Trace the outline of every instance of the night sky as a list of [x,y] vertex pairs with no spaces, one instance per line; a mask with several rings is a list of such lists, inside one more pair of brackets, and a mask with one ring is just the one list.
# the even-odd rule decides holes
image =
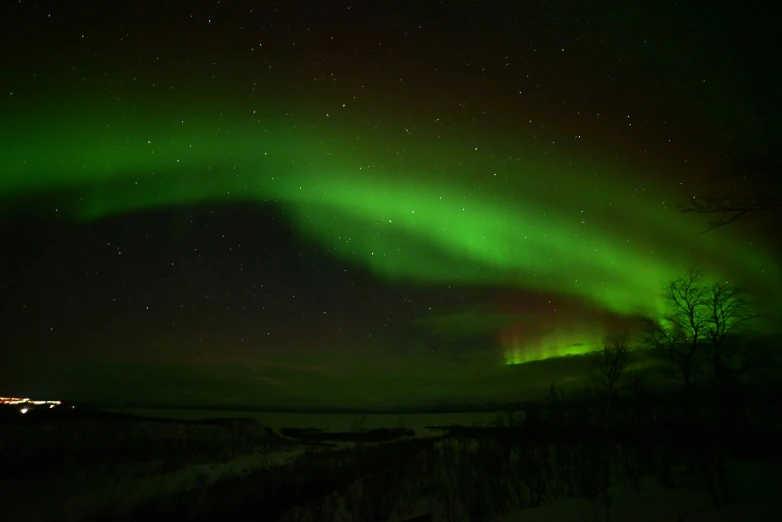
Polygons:
[[761,220],[746,220],[703,234],[708,220],[676,211],[675,205],[712,193],[740,193],[751,186],[713,174],[739,151],[763,151],[775,144],[781,93],[778,21],[736,1],[697,9],[682,1],[369,2],[125,1],[17,1],[0,12],[0,306],[0,394],[113,403],[248,405],[283,407],[389,407],[526,399],[555,378],[571,382],[583,373],[583,353],[595,348],[605,332],[636,331],[642,317],[660,312],[660,285],[697,263],[710,275],[744,285],[760,303],[773,303],[782,287],[778,243]]

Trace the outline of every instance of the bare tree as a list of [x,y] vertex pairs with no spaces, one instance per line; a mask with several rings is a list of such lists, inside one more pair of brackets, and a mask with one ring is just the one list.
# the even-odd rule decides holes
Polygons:
[[748,321],[758,317],[744,290],[736,285],[720,281],[709,283],[698,270],[693,268],[682,276],[670,282],[665,288],[662,296],[667,308],[660,317],[646,320],[644,343],[657,351],[658,355],[669,364],[674,376],[680,378],[687,388],[691,387],[696,377],[703,374],[702,362],[709,358],[715,376],[720,382],[730,378],[733,367],[730,360],[735,337]]
[[624,378],[625,374],[632,361],[632,357],[629,348],[630,337],[627,331],[620,334],[608,334],[603,337],[603,349],[594,353],[593,358],[593,363],[596,370],[594,380],[605,398],[604,426],[607,430],[615,396],[625,386]]
[[553,403],[560,403],[564,401],[564,393],[558,385],[557,379],[550,379],[547,397],[547,399]]
[[735,337],[748,322],[758,317],[751,302],[742,288],[721,281],[711,284],[708,293],[708,300],[705,304],[708,308],[708,315],[706,322],[705,336],[708,342],[711,353],[714,375],[718,381],[725,381],[731,378],[734,368],[731,362],[732,337]]
[[608,334],[603,337],[603,349],[594,353],[593,358],[593,362],[596,370],[597,370],[595,378],[597,385],[611,395],[615,394],[622,386],[622,379],[626,370],[629,366],[631,362],[631,354],[629,350],[629,344],[630,336],[626,331],[620,334]]
[[705,232],[724,226],[750,215],[771,215],[771,228],[778,226],[782,221],[782,198],[779,184],[782,179],[782,161],[773,154],[744,153],[736,156],[719,174],[721,195],[713,194],[700,197],[696,197],[684,204],[676,206],[680,212],[710,216],[711,220]]
[[706,299],[707,289],[702,283],[700,272],[693,267],[684,275],[670,282],[664,289],[662,297],[667,307],[667,311],[657,318],[647,319],[644,337],[644,343],[651,348],[655,349],[660,357],[669,364],[669,369],[673,370],[673,376],[681,379],[687,388],[691,387],[696,376],[699,372],[699,349],[703,346],[706,310],[702,307]]

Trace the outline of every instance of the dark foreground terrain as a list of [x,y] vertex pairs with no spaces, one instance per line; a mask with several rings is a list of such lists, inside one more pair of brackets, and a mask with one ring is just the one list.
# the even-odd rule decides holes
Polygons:
[[553,397],[523,412],[501,413],[492,426],[433,426],[426,434],[400,428],[331,433],[317,428],[270,430],[252,419],[214,419],[188,422],[65,409],[20,413],[16,410],[3,411],[0,453],[2,468],[3,520],[120,521],[142,520],[337,521],[437,520],[474,522],[516,519],[502,517],[569,499],[578,499],[595,509],[577,520],[621,520],[621,505],[630,503],[620,495],[643,495],[653,490],[660,499],[681,497],[673,520],[710,520],[694,518],[700,513],[753,503],[773,504],[780,501],[782,458],[779,397],[767,391],[744,391],[727,400],[724,395],[705,391],[684,397],[679,393],[637,393],[616,401],[608,412],[597,396],[570,400]]

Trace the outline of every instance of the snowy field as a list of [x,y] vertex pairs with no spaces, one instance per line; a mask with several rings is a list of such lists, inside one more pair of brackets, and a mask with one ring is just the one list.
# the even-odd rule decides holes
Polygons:
[[778,522],[782,520],[782,503],[773,503],[774,491],[757,491],[758,485],[775,486],[782,480],[782,474],[778,471],[771,473],[756,466],[737,464],[732,466],[733,477],[739,487],[743,487],[743,499],[736,504],[719,509],[715,508],[707,492],[697,484],[684,485],[673,489],[664,488],[654,476],[644,476],[641,480],[641,488],[638,492],[626,482],[609,487],[610,508],[606,509],[604,501],[590,502],[580,498],[556,500],[540,507],[515,511],[499,518],[497,522],[712,522]]
[[[506,479],[487,476],[494,464],[486,464],[497,455],[482,456],[481,449],[472,443],[450,439],[430,445],[394,476],[379,473],[370,479],[360,479],[326,500],[328,515],[315,513],[313,506],[289,511],[282,520],[289,522],[314,522],[318,520],[353,522],[400,520],[415,514],[431,514],[432,522],[549,522],[707,522],[782,521],[782,471],[777,467],[727,461],[725,466],[732,497],[731,505],[717,510],[703,479],[684,472],[682,465],[673,468],[673,488],[654,474],[641,475],[635,487],[623,477],[611,476],[607,497],[590,500],[551,494],[555,487],[549,485],[547,494],[541,495],[540,506],[518,509],[518,505],[528,506],[531,489],[525,486],[512,486],[518,496],[514,504],[500,514],[489,514],[488,510],[498,502],[491,492]],[[108,470],[106,477],[72,478],[90,485],[77,494],[40,496],[0,519],[9,520],[76,522],[110,507],[123,513],[148,501],[189,491],[204,491],[222,479],[249,477],[259,470],[292,464],[307,451],[333,451],[295,446],[286,449],[261,449],[221,462],[192,464],[170,471],[151,474],[128,473],[123,469]],[[441,434],[427,430],[426,426],[489,426],[501,419],[507,422],[508,415],[493,412],[454,414],[298,414],[175,410],[116,410],[138,416],[185,420],[234,417],[250,417],[278,432],[282,428],[316,428],[335,432],[380,428],[408,428],[416,431],[416,438],[434,437]],[[392,489],[399,492],[393,495],[394,508],[386,508],[378,519],[372,514],[379,497]],[[485,508],[480,517],[470,514],[482,492],[486,492]],[[534,472],[523,477],[510,477],[520,484],[534,479]],[[355,448],[355,443],[341,443],[336,448]],[[524,461],[528,469],[534,468],[534,461]],[[380,446],[363,444],[363,448]]]
[[256,419],[259,423],[276,431],[282,428],[317,428],[334,432],[349,431],[359,428],[367,429],[386,428],[408,428],[414,430],[417,436],[424,436],[428,434],[426,426],[460,425],[465,426],[481,425],[486,426],[492,424],[498,417],[507,418],[507,414],[499,412],[418,414],[385,414],[305,413],[289,413],[199,410],[131,409],[111,410],[112,411],[146,417],[155,417],[179,420],[192,420],[212,418],[243,417]]
[[[674,468],[675,487],[666,487],[658,476],[652,474],[642,475],[636,488],[627,481],[613,477],[608,492],[608,501],[604,498],[589,501],[583,498],[548,498],[538,507],[513,510],[505,515],[480,518],[492,522],[777,522],[782,521],[782,500],[779,496],[782,479],[782,468],[770,468],[757,464],[730,462],[726,464],[728,479],[736,501],[727,507],[716,508],[707,488],[700,479],[687,474],[682,467]],[[449,451],[455,444],[450,441],[436,443],[436,452],[440,454],[442,469],[433,474],[439,478],[433,493],[412,503],[401,501],[402,510],[395,513],[386,520],[403,520],[421,513],[430,514],[432,522],[472,522],[476,517],[469,515],[470,506],[459,505],[461,491],[457,491],[459,479],[449,475],[447,461],[457,456]],[[359,522],[362,518],[357,516],[349,498],[342,497],[334,500],[333,518],[327,518],[336,522]],[[294,510],[283,522],[302,522],[319,520],[302,510]],[[362,497],[363,480],[358,480],[350,489],[348,496],[354,499]],[[522,495],[528,494],[528,488],[521,487]]]

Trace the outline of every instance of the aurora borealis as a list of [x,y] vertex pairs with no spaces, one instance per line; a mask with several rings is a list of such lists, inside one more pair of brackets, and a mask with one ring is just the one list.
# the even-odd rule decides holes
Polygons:
[[[693,28],[673,22],[697,13],[643,5],[619,20],[596,11],[586,19],[575,4],[558,15],[546,4],[511,13],[487,8],[469,43],[450,34],[463,8],[425,3],[409,12],[348,6],[301,7],[312,16],[240,4],[224,7],[195,3],[188,14],[162,7],[145,19],[135,9],[105,8],[96,26],[81,27],[76,11],[64,7],[12,8],[11,20],[46,36],[26,47],[4,85],[0,190],[7,285],[5,328],[13,352],[57,361],[48,369],[19,356],[16,385],[52,393],[152,400],[133,391],[143,381],[173,402],[312,405],[427,403],[505,398],[524,393],[563,369],[522,364],[592,350],[605,332],[634,327],[640,317],[661,312],[660,285],[696,264],[713,277],[739,281],[766,304],[782,289],[777,245],[754,222],[701,234],[705,220],[676,212],[677,202],[727,185],[709,174],[730,150],[763,138],[764,98],[735,83],[735,70],[710,66],[717,60],[743,67],[747,86],[760,81],[771,94],[775,70],[758,70],[731,41],[722,41],[712,56],[707,49],[722,26],[741,22],[716,11]],[[675,42],[700,42],[703,59],[687,67],[664,54]],[[658,48],[642,36],[667,21],[673,32]],[[58,364],[83,377],[81,388],[65,377],[52,378]],[[43,30],[53,14],[57,29]],[[588,24],[603,26],[600,39]],[[7,37],[19,43],[21,28]],[[628,24],[641,35],[631,39]]]

